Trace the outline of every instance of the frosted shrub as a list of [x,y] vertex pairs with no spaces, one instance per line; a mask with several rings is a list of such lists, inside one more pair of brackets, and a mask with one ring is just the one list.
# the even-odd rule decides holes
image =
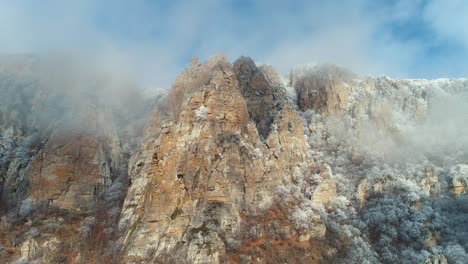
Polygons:
[[281,185],[277,187],[275,193],[275,197],[276,197],[278,201],[284,201],[288,198],[290,194],[289,190],[286,186],[282,185]]
[[8,254],[8,250],[4,245],[0,243],[0,257],[4,257]]
[[195,115],[198,121],[206,120],[208,111],[208,108],[203,105],[202,105],[195,111]]
[[18,259],[15,261],[11,263],[16,264],[29,264],[32,262],[28,261],[28,258],[26,257],[22,257]]
[[350,202],[347,197],[342,196],[338,196],[334,201],[334,205],[338,208],[348,208],[346,207],[350,206]]
[[259,148],[255,148],[254,150],[253,148],[253,156],[257,159],[263,156],[263,154]]
[[107,239],[110,239],[112,236],[114,232],[114,229],[110,227],[109,228],[105,228],[104,231],[103,231]]
[[312,182],[310,183],[316,184],[320,184],[322,182],[322,178],[320,174],[316,174],[312,175],[310,181]]
[[40,234],[39,230],[36,228],[34,227],[30,229],[25,233],[29,236],[34,238],[35,237],[39,236]]
[[232,252],[234,253],[239,252],[239,251],[241,247],[241,242],[235,239],[231,238],[227,238],[226,241],[226,249],[228,252]]
[[277,131],[278,127],[276,123],[273,123],[270,125],[270,129],[273,133],[273,131]]
[[291,216],[291,219],[294,224],[296,229],[305,231],[310,229],[310,225],[313,224],[313,220],[318,218],[318,213],[309,205],[311,204],[301,204],[301,206],[296,207],[293,212]]
[[104,255],[107,256],[118,256],[122,247],[121,242],[117,241],[108,241],[107,245],[104,251]]
[[292,215],[292,219],[295,225],[296,229],[308,229],[308,227],[310,212],[306,210],[300,208],[296,208],[293,213]]
[[96,218],[93,216],[89,216],[84,219],[79,228],[79,232],[80,234],[83,238],[87,238],[91,237],[93,230],[96,224]]
[[29,197],[22,201],[19,211],[19,215],[22,217],[26,217],[32,213],[33,209],[33,201],[31,197]]
[[449,263],[460,264],[468,263],[468,255],[464,248],[461,246],[457,244],[453,244],[448,246],[447,246],[444,251],[444,252],[446,256],[449,261]]
[[284,89],[285,89],[286,99],[287,97],[290,101],[295,102],[296,102],[297,98],[297,96],[296,92],[294,88],[290,86],[285,86]]

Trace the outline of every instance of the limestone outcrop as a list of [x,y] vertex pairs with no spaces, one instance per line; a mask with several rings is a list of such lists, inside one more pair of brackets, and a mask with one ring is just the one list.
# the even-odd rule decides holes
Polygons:
[[463,194],[467,192],[468,184],[468,165],[464,164],[454,166],[450,171],[451,183],[451,190],[454,194],[458,195]]
[[[120,227],[124,234],[124,254],[129,262],[147,261],[173,255],[180,256],[183,260],[194,263],[217,263],[226,252],[225,239],[236,236],[242,224],[243,212],[249,208],[266,209],[272,205],[275,190],[293,167],[302,163],[305,159],[307,145],[304,140],[302,121],[286,98],[272,98],[272,88],[250,59],[242,59],[234,64],[234,69],[225,61],[221,61],[211,70],[209,81],[195,91],[183,108],[178,121],[162,126],[157,138],[150,138],[138,155],[133,158],[130,175],[132,183],[123,206]],[[270,111],[278,111],[270,121],[264,119]],[[274,124],[276,128],[268,133],[259,133],[267,131]],[[147,255],[148,247],[152,248],[153,254]],[[260,82],[258,87],[251,82]],[[267,144],[261,139],[266,136]],[[255,95],[261,92],[265,97]]]
[[[35,203],[43,202],[70,210],[89,210],[94,204],[121,174],[125,174],[126,165],[118,136],[110,116],[98,118],[98,113],[94,113],[83,125],[87,130],[59,131],[51,135],[43,147],[32,161],[30,168],[26,173],[26,177],[30,178],[31,190],[31,196]],[[99,124],[106,119],[106,125],[112,127],[111,130]]]

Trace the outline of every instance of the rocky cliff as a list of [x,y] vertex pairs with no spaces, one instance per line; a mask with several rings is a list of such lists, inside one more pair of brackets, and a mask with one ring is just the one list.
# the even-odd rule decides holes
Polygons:
[[[101,218],[103,227],[115,225],[128,182],[127,169],[129,156],[139,140],[143,124],[152,109],[151,99],[143,100],[127,83],[115,86],[112,77],[77,61],[62,57],[6,56],[1,58],[0,75],[0,86],[2,90],[0,118],[0,187],[2,219],[1,252],[3,260],[12,260],[20,255],[23,259],[37,259],[45,263],[64,261],[66,254],[75,255],[80,251],[72,248],[89,243],[86,239],[81,242],[79,228],[83,229],[83,235],[94,230],[87,230],[86,219]],[[126,96],[113,97],[110,91]],[[49,249],[50,243],[54,243],[53,250]],[[81,256],[85,263],[88,256]],[[134,112],[128,112],[130,104]],[[137,101],[140,105],[134,106]]]
[[[69,100],[70,93],[52,88],[69,83],[37,75],[39,64],[34,58],[4,59],[0,80],[3,93],[0,116],[1,152],[2,230],[0,234],[0,255],[8,261],[21,260],[42,263],[351,263],[464,263],[467,258],[466,221],[467,157],[468,137],[463,132],[466,127],[468,83],[465,79],[414,80],[396,80],[386,77],[364,77],[333,65],[305,66],[294,68],[287,78],[283,78],[270,66],[257,66],[251,58],[242,57],[231,63],[221,54],[202,63],[195,59],[177,78],[172,88],[155,107],[155,99],[133,97],[134,101],[106,100],[98,93],[110,91],[94,88],[80,77],[80,87],[78,100]],[[135,90],[119,89],[126,99]],[[104,87],[116,85],[99,76]],[[92,81],[98,77],[85,75]]]
[[[269,209],[274,203],[275,188],[290,179],[284,175],[291,175],[294,167],[300,166],[306,159],[307,143],[304,137],[302,121],[293,105],[279,88],[273,87],[250,59],[241,58],[234,63],[234,68],[223,57],[209,69],[210,78],[189,97],[176,122],[160,125],[160,131],[146,143],[143,150],[131,159],[131,184],[123,208],[119,228],[124,234],[124,251],[128,261],[154,261],[163,256],[172,257],[178,260],[198,263],[217,262],[221,259],[239,261],[237,254],[229,255],[231,244],[242,246],[242,229],[251,216],[249,212],[260,212]],[[260,240],[262,235],[250,243]],[[286,229],[290,226],[278,226]]]

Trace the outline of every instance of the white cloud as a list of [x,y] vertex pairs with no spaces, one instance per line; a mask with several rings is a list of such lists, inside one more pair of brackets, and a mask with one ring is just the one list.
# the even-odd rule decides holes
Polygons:
[[463,0],[454,0],[450,1],[438,0],[430,0],[428,3],[424,13],[424,17],[426,20],[432,27],[435,31],[438,37],[443,39],[446,41],[456,41],[467,49],[468,45],[468,33],[467,29],[468,21],[468,3]]
[[294,65],[313,61],[337,63],[364,74],[386,74],[398,77],[433,77],[439,75],[463,75],[467,64],[459,62],[456,67],[450,67],[453,57],[432,58],[428,51],[432,44],[415,36],[410,39],[398,38],[398,32],[392,31],[391,25],[402,25],[415,19],[420,19],[433,31],[434,41],[460,44],[465,57],[468,44],[468,34],[466,30],[468,6],[461,1],[430,0],[425,5],[423,1],[397,1],[392,4],[378,4],[369,0],[335,1],[307,1],[287,2],[262,0],[237,4],[233,1],[172,1],[168,3],[160,3],[149,1],[61,1],[47,0],[39,2],[25,0],[0,3],[0,53],[21,52],[37,53],[58,52],[85,53],[108,61],[110,67],[119,67],[127,70],[145,83],[155,86],[168,87],[185,62],[195,55],[205,58],[217,52],[226,53],[232,60],[241,55],[248,55],[259,61],[269,62],[284,72]]

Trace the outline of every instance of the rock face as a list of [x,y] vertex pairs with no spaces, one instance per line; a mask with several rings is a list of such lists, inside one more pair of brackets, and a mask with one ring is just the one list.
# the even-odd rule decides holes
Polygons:
[[425,194],[428,196],[435,196],[440,194],[441,190],[441,184],[439,180],[439,178],[437,174],[432,167],[428,167],[426,170],[426,176],[422,182],[423,185],[425,189]]
[[[285,174],[290,174],[290,170],[305,161],[306,149],[301,119],[293,110],[293,106],[283,97],[274,102],[272,88],[250,59],[242,59],[235,62],[233,71],[228,62],[221,60],[212,69],[207,84],[197,89],[183,108],[178,122],[162,126],[157,138],[151,138],[140,153],[133,158],[131,177],[132,183],[123,207],[120,228],[124,233],[124,253],[128,262],[149,261],[165,256],[179,256],[182,260],[194,263],[217,263],[226,252],[225,239],[235,236],[241,227],[243,211],[249,208],[267,208],[272,205],[275,189],[282,181]],[[270,111],[274,111],[278,103],[278,113],[271,122],[277,124],[274,131],[267,132],[270,125],[263,119]],[[262,136],[267,137],[268,146],[262,140]],[[148,248],[152,248],[152,255],[147,254]],[[257,91],[267,98],[258,97]],[[254,86],[257,81],[261,86]]]
[[[27,260],[39,259],[45,263],[73,261],[65,255],[72,256],[80,250],[78,225],[88,216],[100,210],[103,225],[107,225],[107,241],[113,236],[112,228],[125,194],[129,153],[138,139],[138,131],[146,120],[143,110],[151,113],[151,105],[141,100],[138,106],[132,106],[138,95],[134,90],[131,95],[126,87],[115,86],[112,90],[114,94],[106,93],[109,89],[108,77],[98,72],[89,73],[78,64],[65,60],[23,56],[0,57],[0,88],[3,95],[0,100],[0,214],[7,216],[6,227],[0,233],[0,247],[8,248],[7,254],[0,257],[5,263],[21,256]],[[126,94],[123,98],[113,98],[119,93]],[[126,112],[130,103],[134,112]],[[97,223],[93,228],[96,233],[100,227]],[[57,76],[58,69],[64,74]],[[89,238],[86,243],[93,244]],[[82,258],[85,263],[90,259]],[[64,224],[63,216],[68,220]],[[67,253],[63,248],[70,248]]]
[[[196,58],[176,79],[172,88],[156,107],[142,98],[123,102],[135,92],[119,91],[124,95],[107,101],[114,89],[101,90],[90,84],[105,83],[104,79],[88,75],[90,82],[54,80],[50,75],[35,75],[43,67],[33,58],[11,59],[0,65],[0,86],[8,97],[0,97],[0,214],[0,259],[10,263],[16,260],[52,263],[397,263],[448,263],[467,260],[465,210],[468,171],[466,163],[468,141],[462,125],[466,120],[468,81],[460,79],[420,80],[396,80],[386,77],[361,77],[344,69],[329,65],[296,68],[290,73],[288,85],[270,65],[257,66],[252,59],[243,56],[231,63],[221,54],[202,63]],[[448,102],[455,109],[446,119],[446,98],[461,100]],[[58,89],[61,85],[74,88],[67,92]],[[141,138],[138,132],[144,124],[146,129]]]
[[242,57],[235,61],[233,66],[235,74],[238,78],[239,86],[240,91],[247,105],[249,118],[255,122],[259,133],[263,138],[267,138],[271,128],[275,114],[275,102],[273,93],[273,89],[262,71],[256,67],[252,59],[243,57]]
[[34,239],[32,239],[25,241],[21,246],[21,256],[26,259],[34,259],[36,258],[38,253],[38,249],[39,245],[38,244]]
[[109,116],[100,120],[96,117],[99,113],[95,113],[88,122],[83,124],[87,131],[70,131],[53,134],[31,163],[31,168],[25,175],[31,179],[31,196],[35,202],[46,202],[65,209],[76,210],[88,210],[112,184],[119,175],[127,173],[121,170],[126,167],[118,136],[114,128],[110,131],[99,124],[106,119],[108,125],[112,124]]
[[321,169],[320,178],[321,178],[320,182],[317,187],[316,187],[312,196],[312,201],[314,205],[319,208],[324,204],[327,204],[333,201],[336,197],[336,186],[333,180],[332,175],[331,169],[328,165],[324,164]]
[[[131,114],[125,112],[125,104],[130,104],[135,96],[128,94],[126,88],[117,87],[113,92],[125,94],[125,99],[113,99],[106,93],[106,78],[96,73],[90,73],[70,62],[37,57],[17,57],[14,56],[0,59],[0,86],[5,94],[2,98],[0,116],[0,144],[3,150],[0,155],[0,192],[3,203],[10,207],[19,206],[20,201],[31,195],[34,203],[54,203],[61,208],[72,209],[89,208],[108,187],[119,177],[125,178],[127,166],[124,147],[128,148],[136,140],[129,138],[136,135],[128,125],[122,125],[132,115],[140,113],[142,106],[135,107],[136,112]],[[52,76],[46,70],[64,69],[64,75],[71,74],[70,79]],[[96,82],[101,82],[102,89],[95,88]],[[133,128],[137,131],[140,124],[135,122]],[[100,96],[101,91],[106,98]]]

